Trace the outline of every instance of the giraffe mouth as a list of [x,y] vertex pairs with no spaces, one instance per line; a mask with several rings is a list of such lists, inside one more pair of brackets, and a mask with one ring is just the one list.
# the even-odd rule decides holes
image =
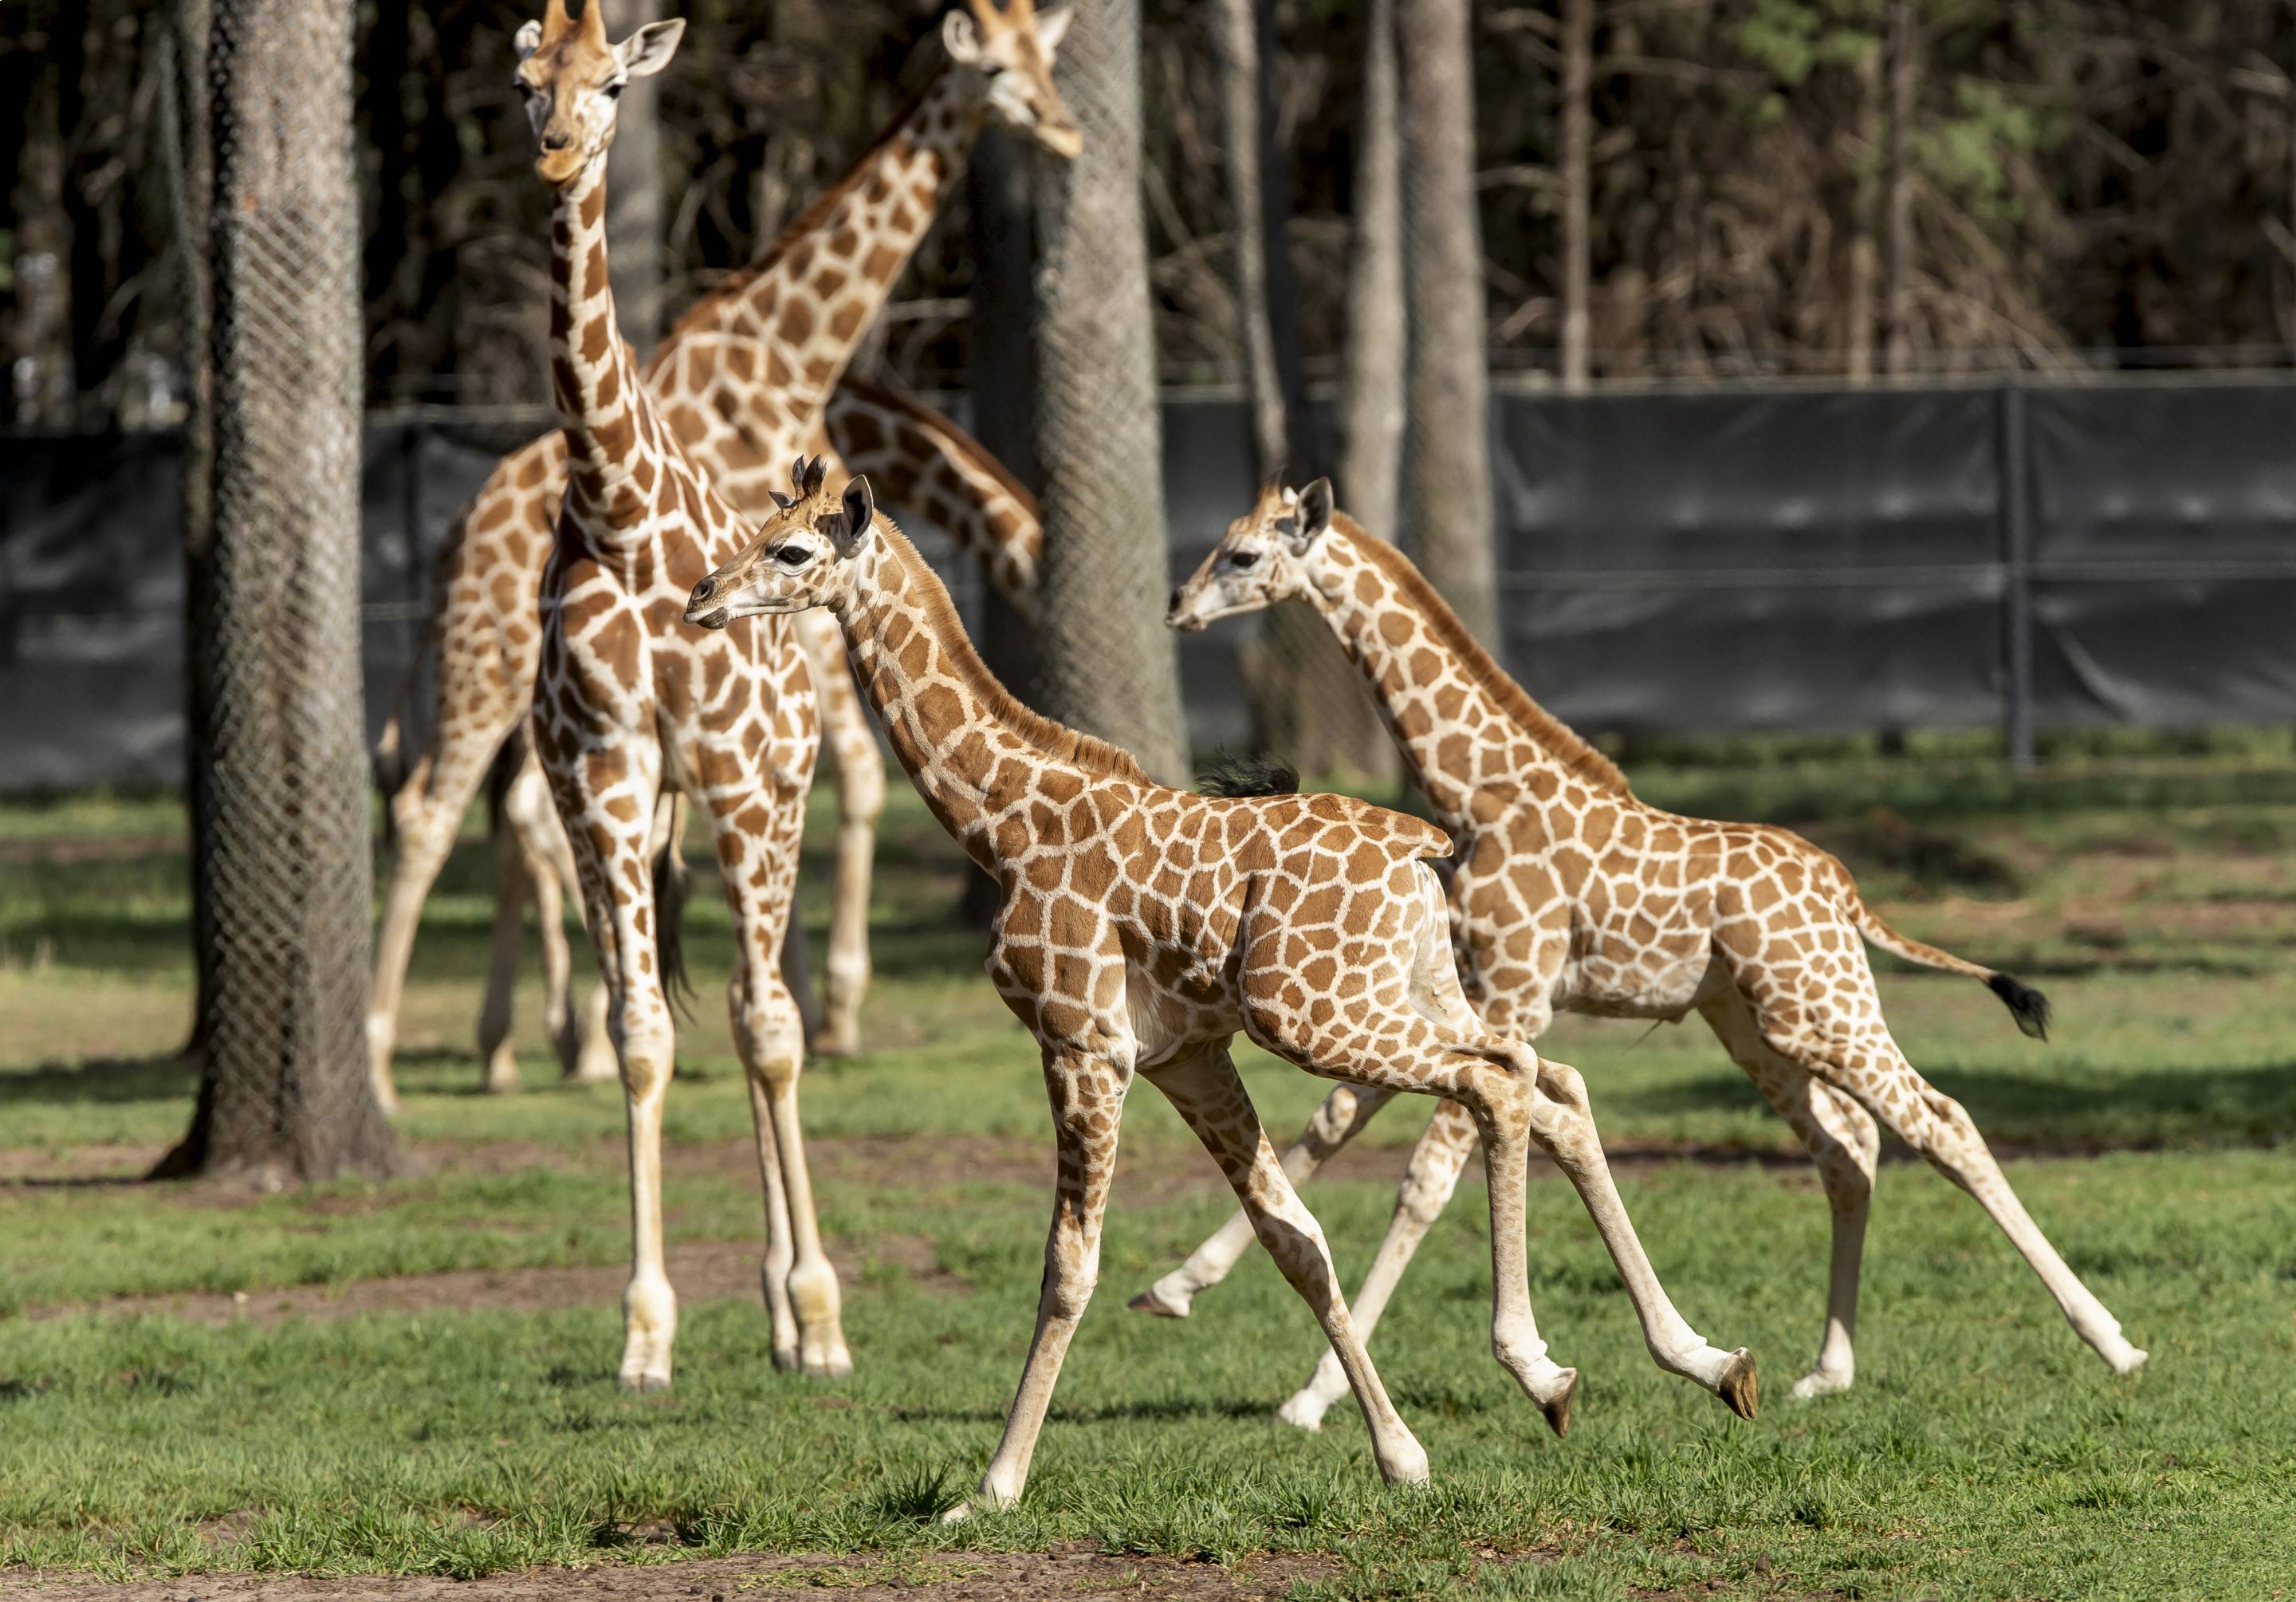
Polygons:
[[685,620],[688,624],[713,630],[724,630],[733,619],[730,607],[719,606],[704,612],[689,606],[685,614]]

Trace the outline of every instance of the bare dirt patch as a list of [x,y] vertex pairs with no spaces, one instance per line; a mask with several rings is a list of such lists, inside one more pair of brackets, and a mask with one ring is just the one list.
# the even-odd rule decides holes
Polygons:
[[[500,1310],[533,1312],[616,1304],[629,1274],[627,1263],[609,1265],[462,1270],[237,1293],[195,1293],[119,1297],[97,1302],[27,1310],[23,1316],[37,1320],[89,1311],[115,1317],[153,1313],[214,1327],[245,1321],[266,1327],[291,1319],[331,1319],[367,1315]],[[700,1244],[670,1249],[668,1267],[681,1300],[690,1304],[719,1300],[758,1301],[761,1242]],[[914,1236],[890,1236],[862,1243],[832,1240],[833,1257],[849,1268],[867,1259],[890,1262],[920,1287],[939,1294],[960,1294],[972,1288],[963,1277],[938,1267],[931,1243]]]
[[319,1578],[222,1574],[124,1582],[91,1582],[58,1576],[0,1575],[0,1598],[39,1598],[43,1602],[348,1602],[361,1598],[390,1602],[529,1602],[541,1598],[603,1598],[616,1602],[723,1602],[827,1588],[853,1602],[885,1602],[926,1595],[949,1602],[1037,1602],[1099,1595],[1180,1597],[1231,1602],[1282,1597],[1297,1580],[1327,1578],[1340,1566],[1329,1557],[1313,1555],[1255,1555],[1226,1566],[1198,1559],[1107,1553],[1087,1545],[1062,1545],[1041,1553],[960,1552],[850,1557],[767,1555],[579,1569],[541,1569],[467,1581],[432,1576]]

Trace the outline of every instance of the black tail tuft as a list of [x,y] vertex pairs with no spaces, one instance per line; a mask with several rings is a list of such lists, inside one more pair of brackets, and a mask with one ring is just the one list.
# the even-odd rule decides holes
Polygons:
[[2051,1004],[2042,992],[2005,974],[1994,973],[1988,982],[1988,986],[2010,1009],[2021,1031],[2027,1036],[2046,1040],[2052,1013]]
[[1299,774],[1287,764],[1275,760],[1223,752],[1215,754],[1197,776],[1198,793],[1209,797],[1229,798],[1270,797],[1298,793]]
[[693,1015],[690,1002],[696,993],[685,966],[683,944],[683,925],[691,878],[681,851],[683,830],[674,822],[652,864],[653,911],[658,964],[666,998],[690,1021]]

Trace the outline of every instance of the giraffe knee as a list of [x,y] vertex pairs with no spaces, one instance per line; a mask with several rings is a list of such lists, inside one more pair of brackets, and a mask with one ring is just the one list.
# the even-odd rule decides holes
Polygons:
[[668,1030],[644,1029],[634,1031],[618,1028],[615,1031],[621,1075],[627,1093],[639,1100],[650,1099],[665,1089],[674,1066],[674,1040]]
[[1538,1082],[1541,1090],[1551,1098],[1582,1114],[1590,1113],[1590,1106],[1582,1074],[1570,1065],[1542,1056],[1538,1059]]

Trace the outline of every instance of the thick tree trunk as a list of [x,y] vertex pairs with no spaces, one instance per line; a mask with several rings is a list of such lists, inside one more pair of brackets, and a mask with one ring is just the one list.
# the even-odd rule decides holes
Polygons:
[[1406,284],[1410,339],[1406,381],[1407,436],[1404,480],[1405,521],[1424,571],[1472,632],[1498,650],[1492,493],[1489,466],[1484,285],[1474,175],[1473,83],[1469,0],[1398,0],[1398,48]]
[[[992,127],[978,142],[967,177],[973,270],[969,326],[971,431],[977,440],[1033,490],[1041,481],[1035,453],[1035,352],[1030,330],[1034,298],[1035,221],[1029,152],[1010,136]],[[1031,706],[1040,702],[1039,667],[1032,625],[991,586],[984,586],[980,646],[984,660],[1004,685]],[[992,877],[972,866],[958,909],[961,922],[985,929],[1002,899]]]
[[1915,109],[1918,66],[1919,30],[1912,0],[1887,0],[1887,122],[1884,178],[1885,227],[1883,275],[1886,369],[1892,377],[1907,373],[1912,358],[1912,316],[1909,278],[1912,244],[1912,185],[1906,149]]
[[[608,177],[608,239],[616,314],[622,333],[644,357],[658,336],[661,312],[665,223],[659,112],[662,78],[633,78],[619,99]],[[617,0],[611,24],[618,36],[660,19],[660,0]]]
[[1584,393],[1590,381],[1590,325],[1592,73],[1593,0],[1563,0],[1561,102],[1561,158],[1563,185],[1562,235],[1563,265],[1560,349],[1560,380],[1566,393]]
[[351,143],[351,14],[326,0],[238,0],[208,39],[213,193],[208,383],[211,428],[202,509],[208,612],[194,627],[210,645],[202,785],[210,786],[197,871],[207,878],[203,970],[213,976],[200,1102],[190,1131],[157,1172],[229,1175],[267,1186],[390,1171],[395,1144],[371,1089],[363,1035],[371,894],[366,785],[357,641],[361,377],[358,223]]
[[1037,325],[1038,441],[1046,537],[1039,637],[1045,672],[1044,710],[1076,727],[1124,745],[1156,776],[1177,784],[1186,777],[1187,754],[1173,639],[1160,621],[1168,583],[1156,371],[1141,191],[1140,24],[1138,0],[1078,0],[1055,70],[1084,139],[1081,155],[1046,174],[1045,260]]

